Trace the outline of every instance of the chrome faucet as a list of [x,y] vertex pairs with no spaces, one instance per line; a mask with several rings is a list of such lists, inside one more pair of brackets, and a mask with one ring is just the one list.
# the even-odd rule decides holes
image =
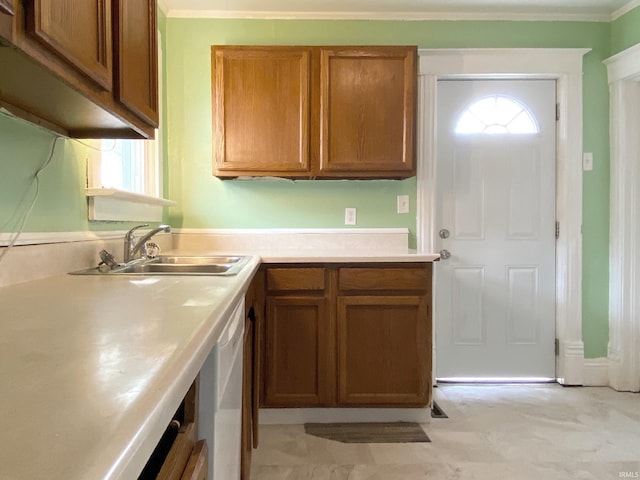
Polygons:
[[160,232],[170,233],[172,228],[168,225],[160,225],[147,233],[136,241],[134,234],[135,231],[141,228],[148,227],[148,224],[141,224],[132,228],[125,234],[124,241],[124,263],[127,263],[134,259],[137,253],[140,252],[142,257],[142,252],[144,252],[145,244],[151,237]]

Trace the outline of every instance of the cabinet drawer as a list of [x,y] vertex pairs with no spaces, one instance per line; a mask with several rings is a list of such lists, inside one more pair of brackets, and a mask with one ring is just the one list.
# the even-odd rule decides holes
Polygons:
[[206,480],[208,472],[208,450],[206,440],[201,440],[196,443],[180,480]]
[[369,268],[363,267],[347,267],[339,269],[338,279],[338,288],[342,291],[348,290],[365,291],[412,290],[417,290],[424,291],[429,289],[430,283],[430,271],[425,267],[406,268],[390,267],[373,267]]
[[325,268],[317,267],[318,268],[311,267],[309,268],[271,268],[267,269],[267,277],[266,282],[268,291],[323,291],[325,288]]

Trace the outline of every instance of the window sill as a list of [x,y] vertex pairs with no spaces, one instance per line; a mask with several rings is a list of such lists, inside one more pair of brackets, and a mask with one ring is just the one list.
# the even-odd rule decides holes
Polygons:
[[85,191],[88,198],[88,219],[91,221],[152,221],[150,222],[163,221],[163,208],[178,205],[173,201],[164,199],[115,189],[105,188],[87,188]]

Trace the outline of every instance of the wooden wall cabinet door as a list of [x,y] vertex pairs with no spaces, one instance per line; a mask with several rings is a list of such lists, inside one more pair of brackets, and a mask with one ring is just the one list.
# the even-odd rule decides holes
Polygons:
[[337,301],[338,389],[338,404],[344,405],[425,406],[429,401],[430,351],[430,343],[427,299],[421,296],[377,296],[340,296]]
[[29,0],[26,4],[26,24],[27,32],[47,47],[106,90],[111,91],[113,83],[112,56],[112,7],[111,0]]
[[14,14],[15,16],[15,11],[14,0],[0,0],[0,13],[13,16]]
[[114,0],[114,48],[116,52],[115,75],[115,98],[142,119],[154,127],[158,127],[158,59],[157,36],[157,0]]
[[220,176],[251,175],[257,173],[264,175],[297,176],[308,176],[310,167],[309,139],[310,107],[309,101],[310,89],[311,54],[309,48],[295,47],[212,47],[212,72],[214,136],[214,174]]
[[372,47],[332,48],[324,47],[320,55],[320,175],[331,176],[382,177],[407,177],[415,174],[415,139],[416,69],[417,55],[415,47]]

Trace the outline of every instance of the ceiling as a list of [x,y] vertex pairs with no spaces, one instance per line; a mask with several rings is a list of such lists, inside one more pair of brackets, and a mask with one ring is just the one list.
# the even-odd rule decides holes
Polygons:
[[160,6],[169,17],[254,18],[359,18],[382,19],[508,19],[609,21],[640,5],[640,0],[159,0]]

